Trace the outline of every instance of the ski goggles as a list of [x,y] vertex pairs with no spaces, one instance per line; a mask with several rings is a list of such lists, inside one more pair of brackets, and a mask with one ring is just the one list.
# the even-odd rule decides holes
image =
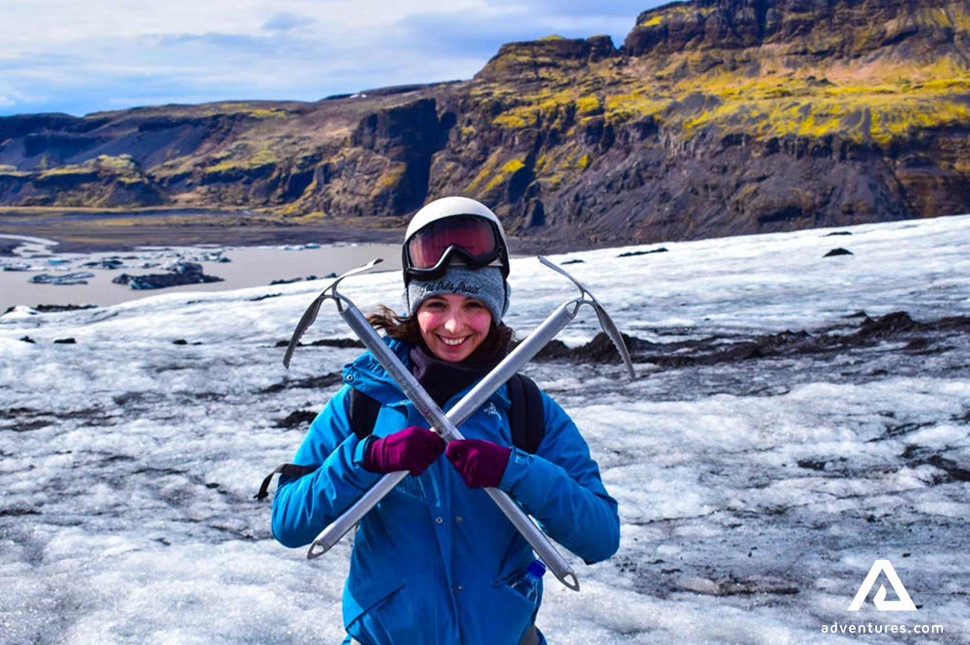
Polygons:
[[469,215],[447,218],[432,222],[413,235],[406,243],[404,249],[404,263],[406,276],[422,280],[435,279],[443,275],[452,261],[459,257],[466,265],[477,268],[493,265],[502,267],[503,275],[508,276],[508,267],[504,255],[505,249],[494,223],[481,217]]

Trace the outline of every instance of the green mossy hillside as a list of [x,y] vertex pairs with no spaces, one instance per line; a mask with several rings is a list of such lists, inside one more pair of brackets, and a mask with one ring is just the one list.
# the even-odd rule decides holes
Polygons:
[[458,193],[482,200],[503,217],[510,232],[536,239],[568,239],[580,244],[621,243],[842,225],[885,219],[970,212],[970,9],[965,0],[925,0],[916,4],[877,0],[763,0],[695,0],[669,3],[631,18],[632,30],[619,48],[606,35],[574,40],[555,36],[505,45],[471,80],[377,89],[313,102],[231,101],[190,106],[168,105],[74,117],[63,115],[23,115],[0,119],[0,206],[137,208],[158,205],[174,208],[241,209],[295,222],[309,218],[371,223],[403,222],[430,198]]

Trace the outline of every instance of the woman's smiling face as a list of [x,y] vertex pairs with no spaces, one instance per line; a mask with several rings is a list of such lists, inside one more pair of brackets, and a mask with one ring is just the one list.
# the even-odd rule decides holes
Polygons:
[[429,297],[423,301],[416,312],[416,316],[422,338],[432,354],[443,361],[452,362],[460,362],[468,358],[485,340],[489,332],[492,320],[489,310],[481,301],[467,296],[455,294],[442,294]]

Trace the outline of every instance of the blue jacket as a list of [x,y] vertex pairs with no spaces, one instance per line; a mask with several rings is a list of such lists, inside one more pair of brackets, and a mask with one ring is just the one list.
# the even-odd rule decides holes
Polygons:
[[[541,599],[533,603],[510,586],[522,578],[535,554],[482,489],[469,489],[443,455],[420,476],[408,476],[361,520],[355,535],[350,570],[343,594],[343,621],[349,635],[368,645],[414,643],[450,645],[516,645],[533,621]],[[344,384],[313,422],[293,462],[319,469],[301,478],[281,478],[273,503],[272,530],[277,540],[290,548],[307,545],[381,477],[362,468],[365,444],[352,431],[348,418],[350,386],[383,403],[372,434],[383,437],[411,425],[429,426],[369,352],[344,369]],[[572,420],[548,395],[542,393],[546,426],[544,438],[535,456],[515,448],[499,486],[531,514],[550,537],[589,563],[608,559],[619,547],[619,522],[616,501],[607,493],[588,448]],[[460,427],[463,436],[512,445],[508,418],[509,400],[504,386]],[[407,344],[391,340],[389,344],[406,365],[410,365]],[[443,409],[452,407],[466,392],[459,392]]]

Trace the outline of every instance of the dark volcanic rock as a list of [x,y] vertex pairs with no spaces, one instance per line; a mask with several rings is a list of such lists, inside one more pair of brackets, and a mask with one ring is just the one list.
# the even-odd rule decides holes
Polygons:
[[913,331],[922,328],[920,324],[915,322],[906,312],[893,312],[882,317],[874,319],[867,318],[861,323],[860,330],[848,337],[854,342],[874,340],[889,338],[904,333]]
[[327,374],[315,377],[310,377],[302,379],[288,379],[260,390],[260,394],[269,394],[278,392],[293,388],[300,389],[315,389],[324,390],[342,383],[342,373],[337,372]]
[[32,308],[41,313],[47,313],[64,312],[97,308],[97,306],[92,304],[78,305],[58,305],[41,304]]
[[[928,322],[916,322],[905,312],[892,312],[876,319],[864,314],[856,330],[813,333],[805,331],[788,331],[739,339],[731,339],[716,337],[671,343],[654,343],[623,334],[623,338],[635,363],[650,363],[662,369],[669,369],[730,364],[767,359],[844,353],[856,349],[877,347],[887,341],[907,343],[903,352],[926,355],[945,352],[947,347],[933,349],[937,336],[960,336],[970,332],[970,317],[950,317]],[[536,356],[536,360],[566,360],[579,363],[612,364],[620,362],[619,354],[605,333],[600,332],[587,344],[571,349],[555,340],[542,352]]]
[[275,427],[282,428],[301,428],[309,425],[317,416],[316,412],[308,410],[300,410],[290,413],[285,419],[276,420]]
[[135,276],[122,274],[113,279],[112,283],[127,285],[136,290],[151,290],[191,284],[218,282],[223,278],[204,274],[202,265],[196,263],[179,261],[170,269],[169,273],[161,274],[150,274]]
[[636,251],[626,252],[617,255],[618,258],[633,257],[638,257],[638,256],[669,252],[669,250],[663,247],[659,247],[661,248],[640,251]]
[[[363,343],[359,340],[347,338],[339,338],[335,339],[318,339],[314,341],[306,343],[301,341],[297,343],[297,347],[303,347],[307,346],[314,347],[331,347],[343,349],[351,348],[360,349],[364,348]],[[287,347],[290,341],[286,340],[280,340],[276,342],[276,347]]]
[[29,281],[35,284],[61,285],[65,286],[78,285],[84,285],[88,284],[87,280],[94,277],[94,273],[84,272],[78,272],[74,273],[57,275],[45,274],[40,274],[32,277]]
[[366,116],[358,122],[339,162],[327,162],[318,167],[312,178],[319,191],[307,199],[307,206],[327,212],[339,212],[355,216],[366,215],[398,215],[416,210],[425,202],[429,185],[432,157],[446,143],[448,131],[453,124],[453,116],[444,115],[439,118],[437,103],[432,97],[380,110]]
[[616,51],[611,39],[605,36],[597,36],[587,40],[577,39],[551,38],[535,41],[510,43],[502,46],[499,51],[475,77],[481,81],[516,79],[526,82],[535,81],[557,75],[562,68],[579,69],[592,62],[615,55]]
[[[777,0],[772,2],[751,0],[703,0],[684,4],[675,8],[666,5],[642,13],[624,43],[624,49],[629,55],[638,56],[669,54],[689,49],[701,51],[716,50],[734,50],[766,45],[782,46],[783,50],[823,58],[859,56],[881,47],[906,44],[917,54],[936,47],[948,48],[954,46],[954,32],[943,22],[918,23],[912,19],[911,5],[889,0],[853,0],[821,3],[802,0]],[[856,38],[848,39],[842,36],[851,32]],[[942,6],[945,4],[931,2],[926,5]]]

